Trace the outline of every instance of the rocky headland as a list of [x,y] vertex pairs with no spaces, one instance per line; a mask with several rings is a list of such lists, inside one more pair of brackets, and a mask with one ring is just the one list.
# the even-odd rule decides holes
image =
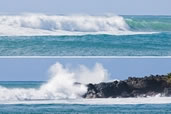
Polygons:
[[171,73],[170,73],[166,75],[156,75],[146,76],[142,78],[130,77],[126,80],[117,81],[109,82],[104,82],[97,84],[91,84],[91,83],[87,85],[88,89],[86,94],[82,96],[85,98],[114,98],[118,97],[122,98],[133,97],[143,97],[159,95],[164,96],[171,96]]

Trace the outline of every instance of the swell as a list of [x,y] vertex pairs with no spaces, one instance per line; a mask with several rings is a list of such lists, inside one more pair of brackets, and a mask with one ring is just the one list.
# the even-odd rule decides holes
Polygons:
[[167,32],[171,31],[171,16],[127,16],[129,17],[125,17],[125,20],[128,25],[129,25],[130,29],[130,30],[135,31],[142,31],[147,32],[145,31],[160,32]]

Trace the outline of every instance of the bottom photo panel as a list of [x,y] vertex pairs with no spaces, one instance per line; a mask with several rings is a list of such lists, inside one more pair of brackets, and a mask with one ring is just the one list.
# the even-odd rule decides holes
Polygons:
[[46,114],[51,113],[84,113],[88,114],[97,113],[123,113],[127,114],[131,113],[139,113],[162,114],[171,113],[171,58],[0,58],[0,113],[13,113],[17,114],[44,113]]

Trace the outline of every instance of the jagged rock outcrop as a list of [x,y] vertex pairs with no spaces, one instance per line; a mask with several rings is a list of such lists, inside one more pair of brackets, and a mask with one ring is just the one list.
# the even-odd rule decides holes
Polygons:
[[137,97],[141,96],[144,97],[149,96],[153,96],[159,94],[163,95],[164,96],[171,96],[171,74],[167,74],[169,75],[155,75],[157,76],[152,75],[148,77],[147,76],[142,78],[129,77],[127,80],[110,82],[106,83],[93,84],[89,84],[87,85],[88,89],[87,93],[82,97],[87,98],[108,98],[125,97]]

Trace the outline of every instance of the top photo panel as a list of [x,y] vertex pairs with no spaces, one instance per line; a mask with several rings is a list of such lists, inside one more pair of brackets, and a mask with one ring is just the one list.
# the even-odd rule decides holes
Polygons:
[[7,0],[3,1],[0,1],[0,56],[171,56],[171,13],[170,0],[142,0],[144,1],[130,0],[129,2],[125,2],[125,0],[58,0],[29,0],[25,1],[21,0]]

